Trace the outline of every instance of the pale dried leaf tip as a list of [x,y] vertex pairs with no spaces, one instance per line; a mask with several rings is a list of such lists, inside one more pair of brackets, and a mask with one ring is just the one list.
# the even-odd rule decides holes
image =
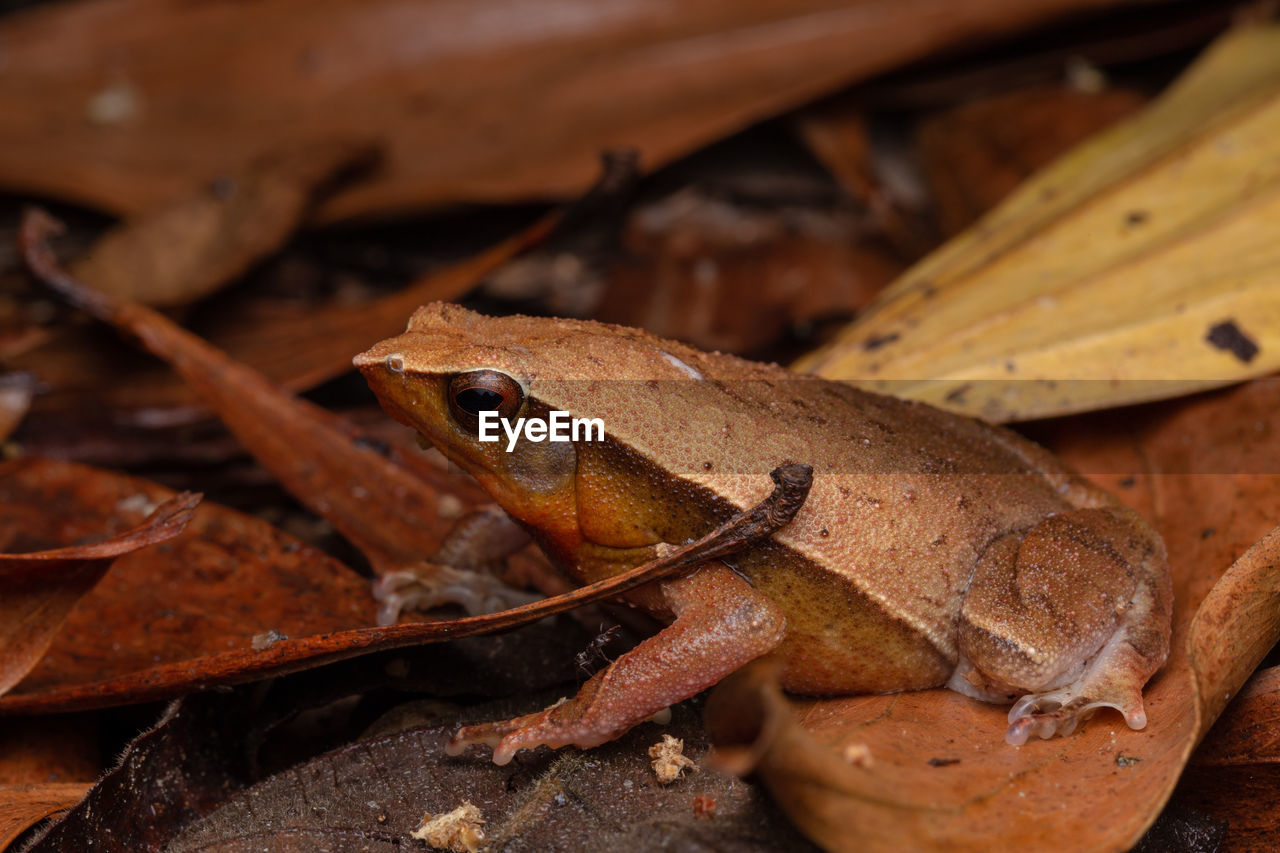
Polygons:
[[411,833],[412,838],[423,840],[431,849],[452,851],[452,853],[475,853],[480,850],[485,838],[483,828],[485,822],[478,807],[465,800],[462,805],[450,812],[437,815],[425,814],[422,822],[418,829]]
[[275,629],[271,629],[253,636],[251,642],[251,646],[254,651],[265,651],[280,642],[289,639],[287,635]]
[[651,746],[648,752],[652,760],[652,766],[659,782],[664,785],[669,784],[680,778],[685,770],[697,770],[697,765],[693,760],[683,755],[683,741],[665,733],[661,742]]
[[843,759],[851,765],[864,768],[870,768],[873,762],[871,751],[868,745],[864,743],[853,743],[848,745],[843,749],[842,754]]
[[440,518],[449,520],[456,519],[462,516],[466,509],[466,505],[457,496],[450,494],[445,494],[440,496],[437,503],[437,513]]

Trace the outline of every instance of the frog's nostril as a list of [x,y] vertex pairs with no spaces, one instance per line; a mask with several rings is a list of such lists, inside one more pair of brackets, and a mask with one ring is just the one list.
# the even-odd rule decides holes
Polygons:
[[398,374],[404,372],[404,358],[399,354],[387,355],[385,362],[387,369],[392,372]]

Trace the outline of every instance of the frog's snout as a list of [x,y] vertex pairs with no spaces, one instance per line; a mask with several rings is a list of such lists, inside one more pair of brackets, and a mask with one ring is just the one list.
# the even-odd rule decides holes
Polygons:
[[392,339],[378,343],[368,350],[355,356],[352,362],[368,379],[383,370],[396,375],[404,373],[406,366],[406,357],[402,347],[398,346],[396,340]]
[[364,372],[371,368],[375,368],[386,363],[387,354],[383,350],[382,345],[379,344],[353,357],[352,362],[353,366]]

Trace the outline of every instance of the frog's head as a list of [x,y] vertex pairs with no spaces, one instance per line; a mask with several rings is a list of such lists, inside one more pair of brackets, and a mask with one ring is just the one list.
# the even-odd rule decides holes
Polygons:
[[[725,436],[748,434],[763,406],[746,395],[788,373],[709,353],[635,329],[587,321],[523,317],[486,317],[455,305],[436,303],[417,310],[404,333],[380,343],[354,359],[387,413],[412,428],[472,476],[511,515],[543,535],[563,557],[585,543],[609,549],[643,548],[657,541],[683,542],[729,511],[729,500],[711,494],[713,480],[743,492],[740,503],[750,506],[771,488],[767,468],[748,478],[732,474],[754,472],[755,462],[734,454],[755,452],[755,442],[726,443]],[[544,428],[567,415],[571,441],[534,440],[527,431],[514,443],[500,424],[484,442],[479,427],[494,414],[515,428],[523,418]],[[572,437],[573,421],[598,423],[589,437]],[[800,458],[788,445],[775,454],[780,459]]]
[[[513,424],[536,413],[542,404],[530,394],[531,380],[539,371],[529,348],[510,333],[513,317],[504,323],[447,303],[434,303],[417,310],[404,333],[381,342],[353,360],[389,415],[414,429],[452,461],[463,467],[499,498],[500,487],[514,476],[522,479],[521,488],[546,491],[572,472],[572,445],[558,445],[561,466],[545,454],[546,444],[507,451],[508,442],[500,425],[495,428],[499,441],[481,441],[479,419],[493,413]],[[540,464],[536,473],[528,467],[537,460]]]

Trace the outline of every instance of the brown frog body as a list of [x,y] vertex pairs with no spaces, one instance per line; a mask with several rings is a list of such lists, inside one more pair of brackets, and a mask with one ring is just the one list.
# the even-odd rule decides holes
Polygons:
[[[388,412],[423,436],[471,474],[577,583],[590,583],[652,560],[665,547],[690,541],[762,499],[771,490],[770,471],[787,462],[812,465],[814,484],[794,522],[766,542],[680,578],[650,585],[626,598],[670,624],[592,678],[575,698],[533,716],[463,729],[454,745],[489,742],[503,764],[521,747],[601,744],[763,654],[780,660],[785,688],[808,695],[884,692],[946,685],[973,698],[1015,703],[1006,740],[1065,733],[1100,706],[1117,708],[1134,729],[1145,725],[1141,688],[1167,657],[1172,603],[1164,545],[1146,521],[1064,467],[1050,453],[1008,431],[939,410],[656,338],[641,331],[589,322],[521,317],[489,318],[446,303],[420,308],[404,334],[381,343],[355,360]],[[549,421],[554,411],[603,422],[604,440],[515,440],[480,441],[479,416],[489,409],[513,421]]]

